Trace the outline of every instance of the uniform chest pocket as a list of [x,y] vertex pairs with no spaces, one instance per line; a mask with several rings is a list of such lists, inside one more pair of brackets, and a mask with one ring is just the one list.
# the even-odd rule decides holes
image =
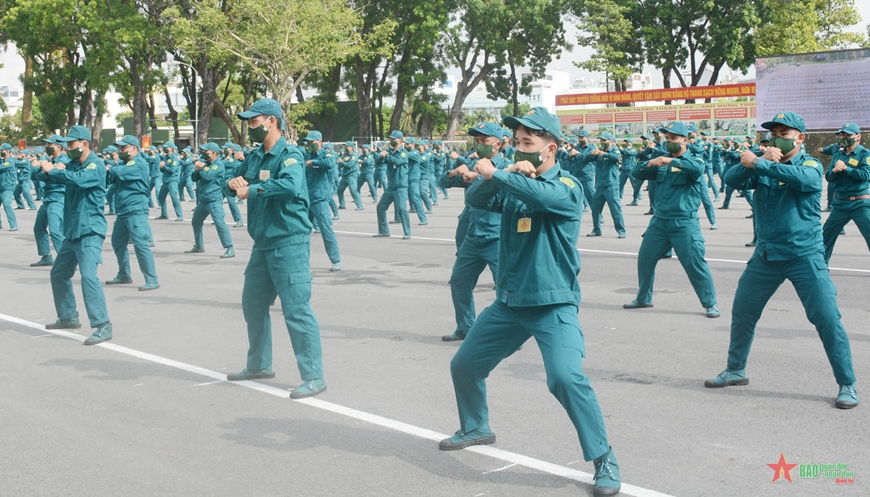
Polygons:
[[668,175],[668,183],[675,186],[685,186],[688,182],[688,174],[681,172],[675,172],[671,171]]

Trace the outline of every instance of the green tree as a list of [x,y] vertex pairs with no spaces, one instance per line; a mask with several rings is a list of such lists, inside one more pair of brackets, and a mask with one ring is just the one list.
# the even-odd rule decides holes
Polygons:
[[[506,78],[505,73],[496,73],[499,69],[510,65],[511,61],[526,60],[529,66],[540,74],[551,58],[565,43],[562,23],[559,17],[563,3],[545,0],[460,0],[455,11],[451,15],[451,21],[442,40],[444,55],[449,64],[459,68],[460,78],[456,86],[456,94],[448,113],[447,140],[451,139],[457,131],[461,121],[463,104],[474,89],[494,73],[501,78]],[[490,85],[489,90],[494,93],[500,90]],[[517,79],[513,70],[513,80]]]
[[515,107],[513,103],[508,103],[500,110],[500,114],[502,122],[506,117],[512,116],[517,117],[523,116],[531,110],[531,104],[527,103],[522,103]]
[[860,34],[846,31],[846,29],[859,23],[861,18],[854,5],[854,0],[762,0],[762,24],[757,30],[757,56],[763,56],[820,51],[847,48],[854,45],[860,45],[864,40]]
[[290,104],[299,86],[308,74],[327,70],[338,61],[347,59],[366,47],[366,40],[359,31],[361,20],[359,13],[342,0],[223,0],[229,7],[229,13],[209,0],[193,0],[197,16],[190,18],[178,18],[175,25],[180,33],[199,32],[208,53],[218,57],[234,56],[246,70],[265,82],[273,98],[280,102],[288,118],[288,132],[292,133],[297,110],[290,112]]
[[595,50],[594,54],[586,61],[575,63],[576,66],[592,72],[604,72],[608,81],[614,81],[615,91],[625,91],[628,78],[634,73],[642,69],[643,63],[643,53],[639,27],[632,23],[630,18],[632,2],[625,0],[608,0],[588,1],[575,1],[572,7],[578,18],[577,28],[580,32],[577,43]]

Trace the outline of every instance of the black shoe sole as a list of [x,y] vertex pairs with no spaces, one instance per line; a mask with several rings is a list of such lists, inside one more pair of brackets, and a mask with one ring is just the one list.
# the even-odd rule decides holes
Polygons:
[[602,487],[593,487],[593,497],[607,497],[619,494],[620,488]]
[[655,306],[652,304],[634,305],[628,304],[624,304],[623,307],[625,309],[637,309],[648,308],[652,308]]
[[723,384],[714,383],[708,380],[703,384],[707,388],[723,388],[729,386],[741,386],[749,384],[749,380],[747,377],[746,379],[736,380],[729,381]]
[[106,342],[111,340],[113,338],[111,337],[108,338],[103,340],[95,341],[91,341],[87,338],[83,343],[83,345],[88,346],[94,345]]
[[463,341],[465,338],[465,336],[459,337],[457,337],[453,335],[446,335],[442,336],[442,341],[447,342]]
[[835,401],[835,406],[840,409],[850,409],[856,407],[857,407],[858,403],[850,403],[852,402],[846,403],[837,401],[836,403]]
[[449,442],[449,439],[444,440],[439,443],[439,449],[443,451],[448,451],[459,450],[476,445],[487,445],[495,443],[496,439],[495,434],[490,436],[468,441],[455,445]]

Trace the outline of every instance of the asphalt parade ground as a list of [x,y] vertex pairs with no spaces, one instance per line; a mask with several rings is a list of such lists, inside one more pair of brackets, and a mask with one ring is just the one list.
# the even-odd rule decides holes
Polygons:
[[[88,334],[78,275],[73,280],[84,325],[78,333],[46,331],[42,326],[56,320],[47,268],[29,268],[38,259],[32,233],[35,211],[17,211],[20,231],[0,233],[0,495],[59,495],[538,496],[591,495],[592,462],[584,462],[576,434],[563,409],[548,391],[539,350],[532,341],[502,363],[488,378],[490,421],[497,443],[453,452],[439,452],[437,442],[459,428],[448,364],[459,344],[440,341],[455,328],[448,281],[455,255],[454,232],[463,194],[459,191],[440,203],[424,228],[412,213],[412,240],[401,241],[401,226],[392,225],[393,238],[376,240],[376,206],[364,197],[365,211],[343,210],[336,224],[343,270],[333,274],[319,235],[312,235],[313,308],[321,324],[326,391],[317,397],[293,402],[288,393],[301,382],[278,306],[273,307],[275,380],[228,383],[223,375],[244,368],[248,340],[240,304],[244,270],[252,243],[244,229],[231,228],[238,257],[224,261],[215,230],[206,221],[204,254],[183,254],[192,244],[191,203],[183,203],[186,222],[152,221],[160,290],[144,293],[136,291],[143,282],[130,246],[134,284],[104,288],[115,337],[105,344],[86,348],[80,343]],[[622,471],[623,495],[735,496],[868,495],[870,487],[870,392],[862,380],[870,377],[870,253],[853,223],[839,239],[831,265],[843,321],[849,335],[862,404],[848,412],[833,407],[837,386],[818,337],[787,281],[764,310],[747,368],[750,385],[711,390],[702,385],[725,368],[734,290],[751,250],[750,210],[743,198],[734,198],[730,210],[716,210],[719,229],[713,232],[701,217],[722,318],[708,319],[676,258],[659,261],[653,309],[623,310],[637,290],[636,254],[647,222],[646,207],[624,207],[628,238],[618,240],[606,209],[602,238],[586,238],[592,222],[585,213],[579,248],[582,260],[580,320],[587,344],[584,368],[600,400],[610,440]],[[852,484],[825,477],[803,478],[800,466],[772,483],[781,454],[790,465],[840,465],[854,475]],[[488,269],[474,292],[479,311],[495,298]],[[104,281],[116,276],[117,264],[107,238],[98,275]]]

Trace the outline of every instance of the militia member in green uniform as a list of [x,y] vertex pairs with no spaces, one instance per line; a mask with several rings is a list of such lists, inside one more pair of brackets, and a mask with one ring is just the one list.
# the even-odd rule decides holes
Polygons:
[[689,130],[682,122],[671,122],[665,128],[667,154],[641,163],[633,173],[636,178],[656,184],[656,196],[654,214],[644,235],[638,255],[638,270],[639,290],[635,300],[622,306],[627,309],[652,307],[653,287],[657,262],[673,247],[708,317],[716,319],[720,316],[712,277],[705,258],[705,242],[700,230],[698,211],[706,186],[701,178],[705,167],[703,161],[687,149]]
[[726,369],[716,377],[704,383],[707,388],[749,384],[745,368],[758,321],[768,301],[786,279],[791,281],[803,305],[809,321],[815,325],[839,386],[835,407],[846,409],[857,406],[858,398],[849,340],[841,321],[836,299],[837,290],[831,279],[824,258],[821,219],[822,166],[820,162],[803,151],[802,146],[806,138],[804,118],[793,112],[784,112],[761,125],[772,132],[770,148],[760,157],[748,150],[741,154],[741,165],[726,172],[726,183],[738,189],[747,188],[755,190],[755,219],[757,242],[755,250],[739,280],[732,309],[731,336]]
[[248,330],[249,348],[245,370],[226,376],[230,382],[275,377],[272,367],[272,342],[270,306],[278,296],[303,383],[289,395],[293,399],[315,396],[326,389],[323,373],[319,324],[309,303],[311,294],[310,251],[310,235],[312,227],[308,214],[309,201],[305,181],[305,158],[303,149],[288,143],[283,136],[284,120],[280,104],[273,99],[263,98],[254,103],[249,110],[238,114],[239,119],[248,120],[251,138],[262,145],[247,157],[241,169],[241,175],[226,182],[225,191],[233,202],[236,197],[247,201],[248,232],[254,241],[250,260],[245,271],[242,306]]
[[489,159],[481,158],[475,165],[475,170],[485,180],[476,182],[465,194],[468,206],[502,213],[495,302],[481,313],[451,362],[451,371],[459,412],[460,428],[455,435],[440,442],[440,450],[455,450],[474,445],[495,443],[495,436],[489,427],[485,380],[492,370],[531,337],[535,338],[542,353],[549,389],[566,410],[577,432],[585,461],[594,460],[594,496],[615,495],[620,489],[619,466],[609,443],[597,398],[582,370],[585,345],[578,318],[580,260],[576,245],[579,235],[583,191],[577,180],[565,172],[556,160],[561,126],[559,118],[538,106],[521,118],[507,117],[504,125],[516,130],[515,165],[500,171]]

